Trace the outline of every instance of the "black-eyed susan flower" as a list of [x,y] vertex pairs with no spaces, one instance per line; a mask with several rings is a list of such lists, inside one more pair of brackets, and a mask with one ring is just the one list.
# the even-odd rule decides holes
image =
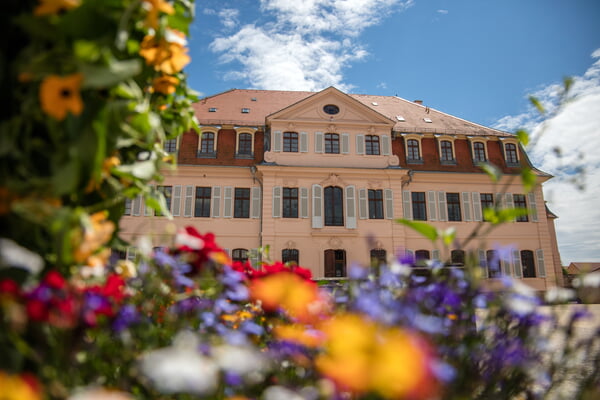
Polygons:
[[158,16],[160,12],[167,14],[172,15],[175,11],[172,5],[167,2],[163,0],[144,0],[143,5],[144,8],[147,9],[147,13],[145,21],[146,26],[156,29],[158,25]]
[[38,6],[34,10],[34,15],[38,16],[51,15],[66,11],[75,8],[79,6],[82,0],[38,0]]
[[183,44],[181,40],[174,40],[170,41],[163,38],[159,40],[154,36],[149,35],[144,38],[141,45],[140,55],[146,60],[146,64],[153,66],[155,70],[160,71],[166,74],[173,74],[182,70],[191,60],[190,56],[187,54],[188,50]]
[[42,82],[40,86],[39,96],[42,110],[47,114],[58,120],[63,120],[69,111],[75,115],[79,115],[83,109],[83,103],[80,94],[80,88],[83,77],[81,74],[73,74],[65,77],[54,75],[46,77]]
[[155,78],[152,83],[154,91],[168,95],[174,93],[178,84],[179,84],[179,79],[175,77],[165,75]]

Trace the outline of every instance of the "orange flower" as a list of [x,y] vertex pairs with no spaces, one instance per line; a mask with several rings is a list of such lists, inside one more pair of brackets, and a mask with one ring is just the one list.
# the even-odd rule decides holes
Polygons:
[[56,14],[75,8],[79,6],[82,0],[39,0],[39,4],[34,10],[34,15],[39,16],[54,14]]
[[277,339],[300,344],[306,347],[313,348],[317,347],[323,343],[323,336],[318,331],[309,329],[305,326],[296,324],[290,325],[280,325],[275,326],[273,329],[273,333]]
[[[85,262],[99,249],[109,241],[115,228],[114,222],[106,220],[108,213],[104,211],[102,212],[97,212],[89,217],[89,225],[84,228],[84,234],[74,253],[75,262],[81,263]],[[98,259],[89,261],[97,262]]]
[[153,87],[155,91],[168,95],[174,93],[176,89],[176,87],[179,83],[179,81],[176,77],[163,75],[165,76],[156,77],[153,81]]
[[188,50],[181,44],[181,40],[167,41],[165,38],[158,40],[153,36],[147,35],[141,43],[140,55],[146,60],[147,65],[153,66],[155,70],[163,72],[167,74],[173,74],[182,70],[191,60],[187,52]]
[[148,8],[148,11],[145,22],[146,26],[156,29],[158,26],[158,16],[160,12],[167,14],[172,15],[175,11],[172,5],[168,3],[163,0],[144,0],[144,8]]
[[11,400],[40,400],[41,398],[40,390],[36,379],[32,376],[12,375],[6,373],[0,369],[0,389],[2,393],[2,399]]
[[42,110],[47,114],[58,120],[63,120],[69,111],[75,115],[81,114],[83,107],[83,103],[79,93],[81,82],[84,77],[80,74],[74,74],[64,77],[53,75],[49,76],[43,80],[40,86],[39,96]]

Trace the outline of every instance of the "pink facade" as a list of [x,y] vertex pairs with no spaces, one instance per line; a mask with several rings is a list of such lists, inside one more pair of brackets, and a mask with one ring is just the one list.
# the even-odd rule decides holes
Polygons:
[[[483,260],[493,257],[493,249],[510,247],[507,258],[500,263],[501,272],[519,278],[539,291],[556,285],[561,271],[552,216],[546,211],[541,184],[551,176],[533,168],[539,184],[530,194],[524,191],[519,178],[519,167],[530,163],[514,135],[466,121],[397,97],[350,95],[330,87],[318,93],[250,90],[233,90],[204,99],[194,105],[202,128],[202,136],[188,131],[177,142],[178,169],[167,173],[161,185],[167,187],[172,218],[145,215],[143,200],[137,199],[127,204],[128,215],[122,219],[121,236],[131,241],[141,235],[150,235],[155,246],[165,245],[177,227],[192,225],[202,232],[215,232],[219,242],[235,258],[249,257],[256,262],[256,248],[268,248],[271,260],[289,259],[311,270],[316,278],[344,276],[351,262],[368,264],[375,258],[391,260],[398,252],[460,264],[462,250]],[[488,230],[490,223],[483,221],[483,207],[499,202],[505,206],[519,206],[529,209],[529,215],[491,230],[486,236],[466,241],[474,229]],[[394,221],[398,218],[426,221],[443,230],[454,228],[463,249],[432,242]],[[477,165],[480,160],[495,164],[504,175],[495,184]],[[485,267],[482,271],[492,288],[497,274]]]

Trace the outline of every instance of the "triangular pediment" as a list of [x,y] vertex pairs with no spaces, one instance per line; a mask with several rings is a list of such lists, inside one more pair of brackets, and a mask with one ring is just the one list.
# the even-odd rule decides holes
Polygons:
[[281,121],[303,123],[315,123],[360,124],[383,125],[393,127],[395,122],[371,108],[333,87],[329,87],[302,100],[272,114],[266,117],[268,125],[275,121]]

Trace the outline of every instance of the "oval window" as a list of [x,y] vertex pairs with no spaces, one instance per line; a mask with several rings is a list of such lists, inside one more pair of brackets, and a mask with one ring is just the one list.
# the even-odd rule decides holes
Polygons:
[[335,105],[331,104],[330,104],[323,106],[323,111],[328,114],[333,115],[338,114],[339,112],[339,107]]

